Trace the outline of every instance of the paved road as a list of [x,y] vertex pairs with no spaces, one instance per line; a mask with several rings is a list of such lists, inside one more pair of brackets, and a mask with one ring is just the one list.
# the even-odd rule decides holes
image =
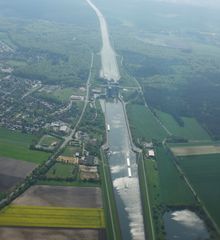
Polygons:
[[116,55],[112,47],[110,42],[107,24],[105,19],[103,15],[100,11],[90,0],[86,0],[87,2],[95,12],[99,20],[101,33],[102,39],[102,46],[101,55],[102,67],[100,72],[100,76],[105,79],[108,80],[112,80],[116,82],[120,79],[120,75],[117,62]]
[[76,124],[72,130],[71,131],[70,135],[66,137],[65,138],[64,142],[62,144],[59,149],[61,149],[65,147],[68,143],[70,141],[71,141],[82,119],[86,109],[87,105],[89,101],[89,91],[90,87],[91,73],[93,65],[94,59],[94,53],[92,53],[91,60],[90,70],[88,78],[86,85],[86,95],[85,97],[83,109],[79,118]]

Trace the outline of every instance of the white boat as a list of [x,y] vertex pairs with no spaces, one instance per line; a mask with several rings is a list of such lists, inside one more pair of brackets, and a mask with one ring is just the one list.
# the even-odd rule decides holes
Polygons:
[[130,160],[128,156],[127,161],[127,166],[130,167]]
[[111,125],[107,124],[107,131],[110,131],[110,126]]
[[128,171],[128,177],[131,178],[132,176],[131,172],[131,168],[129,166]]

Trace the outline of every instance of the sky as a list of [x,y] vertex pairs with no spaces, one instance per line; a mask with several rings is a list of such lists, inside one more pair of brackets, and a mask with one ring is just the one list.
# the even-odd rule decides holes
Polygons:
[[165,2],[177,4],[192,5],[196,6],[213,7],[220,7],[220,0],[155,0],[161,2]]

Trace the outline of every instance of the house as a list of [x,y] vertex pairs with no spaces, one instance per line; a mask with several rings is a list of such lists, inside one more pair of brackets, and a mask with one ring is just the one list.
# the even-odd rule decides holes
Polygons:
[[148,157],[155,157],[155,153],[154,150],[150,149],[152,150],[148,150]]
[[75,157],[80,157],[80,153],[78,152],[76,152],[75,155]]
[[60,127],[60,131],[66,133],[68,132],[68,126],[64,125]]

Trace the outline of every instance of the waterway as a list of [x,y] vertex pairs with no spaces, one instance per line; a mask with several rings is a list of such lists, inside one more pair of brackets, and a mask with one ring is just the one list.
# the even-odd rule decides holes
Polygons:
[[136,155],[132,150],[127,127],[124,113],[122,103],[119,101],[110,102],[106,102],[103,100],[101,102],[106,119],[106,124],[109,125],[110,131],[108,131],[107,136],[109,148],[109,154],[108,159],[111,171],[113,185],[120,225],[122,233],[122,238],[125,240],[141,240],[145,239],[144,225],[143,220],[138,174],[137,170]]
[[[145,238],[144,226],[140,193],[138,173],[137,169],[136,156],[132,149],[129,134],[129,130],[126,121],[126,116],[123,107],[122,102],[118,101],[108,102],[102,99],[101,103],[105,117],[108,131],[107,132],[107,140],[109,148],[109,154],[108,159],[111,171],[111,174],[119,219],[123,240],[144,240]],[[100,25],[100,29],[102,37],[102,46],[101,55],[102,65],[100,73],[102,78],[116,82],[120,79],[120,75],[117,63],[116,55],[111,45],[106,21],[100,10],[96,7],[92,1],[86,0],[87,2],[95,12],[98,18]]]
[[116,82],[120,79],[120,75],[119,71],[115,52],[111,45],[111,43],[109,37],[108,27],[105,18],[99,9],[89,0],[87,0],[87,2],[95,12],[98,18],[100,25],[102,40],[101,58],[102,66],[100,72],[100,77],[105,79],[108,80],[112,80]]

